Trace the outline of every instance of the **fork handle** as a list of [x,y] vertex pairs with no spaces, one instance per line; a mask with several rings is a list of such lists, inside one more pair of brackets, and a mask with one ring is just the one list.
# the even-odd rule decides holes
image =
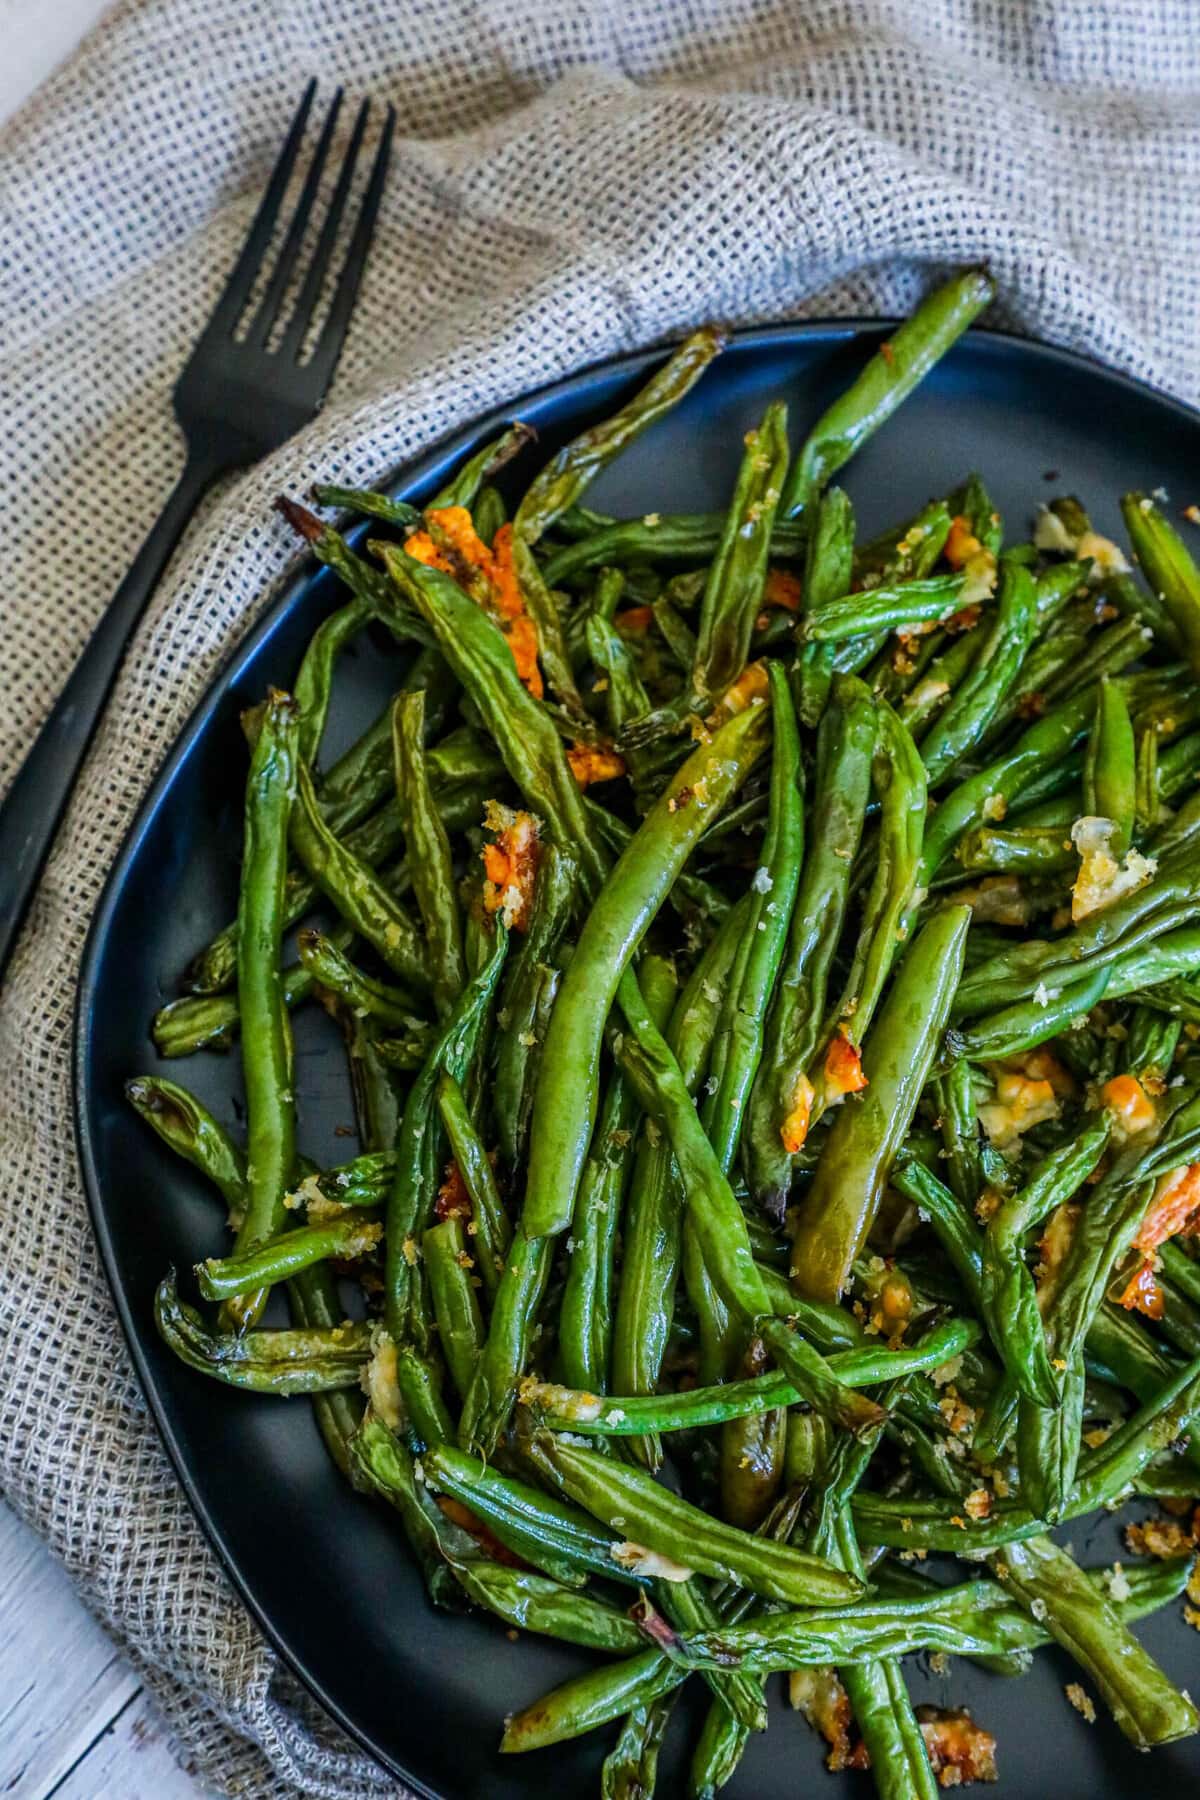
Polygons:
[[199,500],[225,464],[201,448],[190,452],[183,473],[85,648],[0,807],[0,976],[6,967],[58,825],[117,674],[128,641]]

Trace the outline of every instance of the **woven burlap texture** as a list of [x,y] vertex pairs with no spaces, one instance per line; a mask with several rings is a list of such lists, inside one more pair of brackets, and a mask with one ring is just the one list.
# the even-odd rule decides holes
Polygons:
[[1097,356],[1190,398],[1200,386],[1200,47],[1187,0],[1041,0],[527,0],[342,0],[150,0],[121,6],[0,137],[0,489],[6,505],[4,630],[0,633],[0,788],[11,774],[166,492],[181,457],[167,393],[241,239],[303,81],[314,71],[396,103],[400,131],[376,246],[331,402],[313,427],[216,494],[195,522],[142,626],[73,802],[3,996],[0,1029],[0,1488],[44,1536],[158,1695],[182,1755],[219,1789],[246,1796],[382,1796],[402,1791],[317,1714],[279,1664],[233,1594],[173,1478],[133,1378],[89,1232],[72,1139],[70,1055],[74,985],[86,927],[113,855],[156,767],[222,660],[268,602],[296,552],[269,501],[320,477],[371,483],[470,416],[599,358],[673,337],[704,319],[749,322],[831,312],[899,312],[950,267],[984,259],[1000,281],[999,321]]

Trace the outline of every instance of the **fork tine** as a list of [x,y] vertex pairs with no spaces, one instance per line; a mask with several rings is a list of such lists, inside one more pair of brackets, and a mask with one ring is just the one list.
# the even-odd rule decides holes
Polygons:
[[364,100],[359,108],[351,138],[312,261],[279,349],[279,354],[286,359],[298,357],[320,297],[328,267],[336,244],[337,234],[348,197],[369,113],[369,101]]
[[296,265],[311,212],[317,197],[329,148],[341,109],[344,92],[339,86],[329,107],[305,182],[265,294],[247,333],[247,341],[264,344],[268,339]]
[[317,84],[315,77],[307,85],[243,248],[206,328],[215,335],[232,334],[251,290],[255,276],[265,255],[302,141]]
[[395,124],[395,110],[389,104],[369,182],[363,198],[357,222],[326,320],[308,366],[310,374],[325,387],[331,378],[343,344],[367,259],[386,178]]

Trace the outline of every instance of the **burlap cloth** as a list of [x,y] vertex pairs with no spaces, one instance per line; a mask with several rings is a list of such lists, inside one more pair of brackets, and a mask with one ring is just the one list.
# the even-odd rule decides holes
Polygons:
[[371,481],[479,411],[609,354],[672,337],[711,317],[747,322],[833,312],[902,312],[936,275],[981,258],[1000,280],[999,321],[1088,352],[1189,398],[1200,392],[1200,36],[1189,0],[418,0],[128,0],[0,136],[0,485],[5,511],[0,677],[0,788],[10,775],[168,489],[181,455],[166,396],[238,246],[304,79],[314,72],[395,102],[400,132],[378,238],[331,402],[314,427],[219,492],[193,526],[142,626],[59,840],[0,1009],[0,1489],[43,1535],[159,1697],[181,1753],[214,1786],[243,1796],[378,1796],[401,1791],[306,1702],[235,1598],[171,1474],[129,1366],[90,1235],[72,1143],[69,1046],[78,958],[97,893],[147,782],[215,670],[273,593],[296,550],[269,501],[318,477]]

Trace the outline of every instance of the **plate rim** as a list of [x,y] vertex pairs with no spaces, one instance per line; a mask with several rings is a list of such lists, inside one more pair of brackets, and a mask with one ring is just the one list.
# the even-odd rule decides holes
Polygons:
[[[424,1800],[448,1800],[376,1745],[316,1676],[257,1600],[213,1513],[201,1496],[139,1344],[133,1315],[118,1275],[120,1261],[107,1223],[97,1151],[87,1117],[87,1063],[94,1040],[96,973],[129,870],[178,770],[226,698],[241,661],[247,660],[321,566],[311,552],[302,556],[276,596],[218,665],[142,795],[107,874],[83,942],[72,1019],[71,1071],[73,1132],[91,1229],[121,1332],[151,1419],[199,1526],[228,1579],[272,1650],[355,1745]],[[522,409],[580,395],[614,375],[632,376],[661,362],[684,338],[677,334],[648,348],[619,352],[520,395],[460,425],[379,480],[379,489],[389,494],[417,482],[484,435],[519,417]],[[1148,398],[1200,429],[1200,408],[1151,383],[1075,349],[1049,344],[1007,328],[970,326],[963,338],[987,350],[1021,352],[1045,363],[1095,375],[1144,400]],[[774,344],[823,339],[834,345],[856,337],[884,337],[904,322],[896,317],[845,315],[731,329],[723,354],[751,351]],[[366,521],[346,535],[356,538],[367,530]]]

